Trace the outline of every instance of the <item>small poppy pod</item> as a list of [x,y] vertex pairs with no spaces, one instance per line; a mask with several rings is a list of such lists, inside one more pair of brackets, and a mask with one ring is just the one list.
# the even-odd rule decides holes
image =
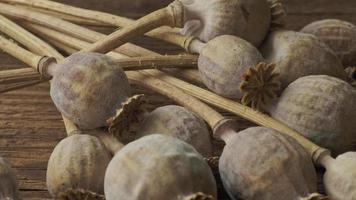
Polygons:
[[103,194],[104,186],[104,176],[106,168],[110,161],[111,157],[110,153],[101,142],[99,139],[93,136],[82,134],[77,134],[68,137],[59,142],[59,143],[55,148],[52,153],[49,160],[47,170],[47,187],[51,195],[56,198],[62,196],[69,196],[64,193],[71,192],[74,190],[82,190],[94,192],[99,194]]
[[286,88],[278,100],[269,106],[268,111],[272,117],[284,123],[290,127],[296,130],[312,141],[321,146],[330,149],[335,156],[344,152],[355,149],[356,135],[356,124],[351,122],[356,121],[356,91],[351,85],[344,81],[330,76],[322,75],[316,76],[308,76],[297,79]]
[[114,115],[116,110],[121,107],[121,103],[128,99],[131,94],[129,82],[123,70],[117,66],[113,60],[107,56],[96,53],[75,53],[56,66],[52,76],[53,76],[50,93],[53,101],[60,112],[65,116],[76,124],[83,130],[88,129],[92,129],[106,126],[106,120]]
[[229,195],[233,199],[270,200],[296,200],[307,199],[311,200],[324,199],[319,195],[315,194],[317,187],[317,178],[315,169],[311,158],[305,150],[294,140],[271,129],[263,127],[253,127],[242,131],[229,138],[229,141],[225,147],[222,155],[220,159],[219,168],[223,184]]
[[313,22],[304,27],[301,32],[312,34],[317,37],[330,47],[342,62],[345,67],[356,65],[356,27],[354,24],[344,21],[336,19],[324,19],[326,20],[321,20]]
[[0,199],[9,200],[19,200],[18,184],[15,172],[11,167],[7,160],[3,159],[5,158],[0,157]]
[[184,108],[184,107],[172,105],[160,107],[150,113],[146,115],[137,133],[136,138],[139,138],[148,135],[160,133],[177,138],[191,145],[200,153],[206,157],[211,156],[212,152],[212,145],[211,141],[210,132],[205,122],[199,117],[193,113]]
[[236,99],[242,98],[243,95],[240,89],[240,86],[243,81],[243,76],[248,69],[253,66],[258,64],[260,62],[264,61],[264,59],[258,50],[250,43],[238,37],[229,35],[223,35],[210,40],[201,51],[198,61],[198,65],[202,80],[208,88],[216,93],[225,97]]
[[185,200],[211,199],[216,198],[216,185],[214,177],[208,165],[200,154],[190,145],[178,139],[172,137],[158,134],[143,137],[127,145],[117,153],[111,161],[107,169],[105,176],[105,195],[107,200],[123,200],[156,199]]
[[340,61],[331,49],[313,35],[291,31],[280,30],[272,32],[261,47],[262,54],[268,61],[276,64],[275,68],[275,72],[279,74],[279,79],[281,83],[281,89],[285,88],[293,81],[301,77],[311,75],[327,75],[336,77],[341,79],[346,80],[347,76]]
[[184,8],[185,20],[184,18],[185,24],[182,33],[187,36],[192,36],[197,37],[202,41],[206,42],[220,35],[235,35],[245,39],[256,46],[260,45],[270,29],[271,21],[271,4],[266,0],[190,0],[180,0]]

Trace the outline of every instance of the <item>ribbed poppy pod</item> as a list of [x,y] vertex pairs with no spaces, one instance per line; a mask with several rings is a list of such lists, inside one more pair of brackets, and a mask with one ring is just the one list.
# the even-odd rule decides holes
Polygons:
[[268,111],[272,117],[284,123],[290,127],[296,130],[315,143],[323,147],[330,149],[335,156],[344,152],[355,149],[356,135],[356,124],[351,122],[356,121],[356,90],[349,83],[333,77],[324,75],[308,76],[297,79],[286,88],[278,100],[269,106]]
[[104,186],[104,177],[106,168],[110,161],[111,155],[99,139],[93,136],[82,134],[77,134],[68,137],[59,142],[52,153],[49,160],[47,170],[47,187],[51,195],[56,198],[60,196],[64,196],[63,194],[69,191],[76,190],[82,190],[89,191],[100,194],[103,194]]
[[56,66],[51,74],[53,77],[50,93],[53,101],[60,112],[75,123],[82,129],[92,129],[106,126],[106,120],[114,115],[117,109],[121,107],[122,102],[126,101],[130,97],[131,91],[130,86],[127,78],[124,72],[112,59],[107,56],[95,53],[77,53],[70,56]]
[[274,98],[275,94],[279,89],[279,83],[275,74],[272,73],[274,69],[274,65],[265,63],[263,57],[257,48],[248,42],[238,37],[230,35],[224,35],[215,38],[206,43],[195,40],[191,43],[190,47],[192,52],[200,53],[198,61],[198,66],[202,81],[209,89],[218,94],[225,97],[235,99],[243,99],[242,101],[246,104],[252,104],[252,107],[258,108],[270,98]]
[[347,76],[340,61],[331,49],[324,44],[321,40],[310,34],[300,33],[298,32],[281,30],[272,32],[261,47],[262,54],[268,61],[276,64],[275,68],[275,72],[279,74],[279,78],[282,90],[295,80],[303,76],[314,75],[327,75],[336,77],[341,79],[346,80]]
[[321,20],[313,22],[304,27],[301,32],[312,34],[317,37],[330,47],[342,62],[345,67],[352,66],[356,65],[356,26],[352,23],[341,20],[335,19],[324,19],[326,20]]
[[8,161],[0,156],[0,199],[5,200],[19,200],[18,184],[15,172],[11,167]]
[[198,63],[199,71],[204,84],[210,89],[216,93],[229,98],[237,99],[242,97],[242,93],[240,90],[240,85],[243,80],[243,74],[252,66],[256,65],[264,60],[264,59],[258,50],[250,43],[240,38],[229,35],[225,35],[223,36],[219,36],[208,42],[200,52]]
[[191,145],[201,154],[206,157],[211,156],[212,152],[211,134],[205,122],[199,117],[193,113],[183,107],[179,106],[171,105],[160,107],[147,114],[144,119],[135,138],[139,138],[148,135],[160,133],[177,138]]
[[[104,53],[115,47],[123,45],[128,40],[154,29],[163,26],[167,26],[183,28],[183,33],[187,36],[192,36],[197,38],[204,42],[206,42],[220,35],[233,35],[241,37],[252,43],[254,46],[259,46],[274,25],[279,25],[280,19],[284,13],[280,2],[275,0],[185,0],[175,0],[168,6],[151,13],[139,19],[134,23],[115,32],[92,46],[87,50]],[[189,41],[182,42],[171,41],[185,47]]]
[[317,181],[316,172],[311,158],[305,150],[294,140],[271,129],[263,127],[252,127],[235,134],[229,138],[222,155],[220,159],[219,168],[223,183],[229,195],[233,199],[266,200],[280,200],[323,199],[321,195],[315,194],[317,187]]
[[127,200],[156,199],[185,200],[212,199],[216,198],[216,185],[214,177],[208,165],[200,154],[190,145],[178,139],[172,137],[158,134],[143,137],[127,145],[117,153],[111,161],[107,169],[105,176],[105,195],[107,200]]

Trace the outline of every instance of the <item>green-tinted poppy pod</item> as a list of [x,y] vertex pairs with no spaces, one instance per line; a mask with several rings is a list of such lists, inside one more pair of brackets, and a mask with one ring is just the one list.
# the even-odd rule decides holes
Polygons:
[[201,155],[190,145],[178,139],[168,136],[155,134],[143,137],[127,145],[117,153],[111,161],[107,169],[105,176],[105,195],[107,200],[120,200],[161,199],[180,200],[185,199],[189,200],[208,199],[212,199],[216,198],[216,185],[215,180],[210,168]]
[[0,157],[0,199],[9,200],[19,200],[18,184],[15,172],[11,167],[7,160],[3,159],[5,158]]

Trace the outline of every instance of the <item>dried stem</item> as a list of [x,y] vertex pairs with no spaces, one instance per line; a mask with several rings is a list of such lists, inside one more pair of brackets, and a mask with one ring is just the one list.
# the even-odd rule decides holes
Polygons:
[[[118,27],[123,27],[131,25],[134,21],[134,20],[118,16],[103,12],[85,9],[72,6],[52,1],[44,0],[0,0],[3,2],[27,6],[33,9],[37,7],[37,11],[52,15],[69,21],[93,25],[104,25],[102,24],[110,25]],[[189,37],[185,37],[177,33],[178,31],[174,29],[167,27],[161,27],[145,34],[154,38],[163,40],[183,47],[193,38]]]
[[5,17],[1,15],[0,16],[0,30],[7,35],[12,36],[10,37],[22,44],[26,44],[26,46],[30,51],[42,56],[43,50],[44,47],[47,53],[52,55],[56,58],[59,59],[63,57],[53,48],[48,48],[46,44],[40,39],[36,37],[31,34],[27,34],[27,31],[26,31],[10,20]]
[[139,19],[134,23],[124,28],[117,31],[96,42],[87,49],[81,51],[106,53],[119,46],[123,45],[131,39],[143,34],[158,27],[166,25],[174,27],[183,25],[182,18],[183,20],[183,6],[179,1],[175,1],[165,8],[160,9],[145,16]]
[[[25,5],[17,4],[13,4],[14,6],[19,7],[25,9],[32,10],[36,12],[43,13],[49,15],[65,20],[72,22],[79,25],[83,25],[99,27],[103,27],[112,28],[117,27],[114,25],[108,24],[94,20],[70,15],[66,14],[62,14],[62,13],[50,10],[38,8],[39,7],[33,7]],[[48,2],[52,2],[54,1],[50,1]]]
[[[13,30],[11,32],[7,32],[10,36],[15,35],[13,36],[20,40],[17,40],[20,42],[25,46],[30,49],[31,48],[36,49],[38,50],[40,54],[45,55],[54,56],[61,56],[58,52],[46,43],[42,41],[38,38],[29,32],[17,25],[13,23],[9,20],[4,17],[0,17],[0,21],[3,21],[2,26],[0,29],[1,31],[7,29]],[[67,134],[70,134],[75,131],[78,130],[77,126],[72,122],[62,115],[63,120],[66,130]],[[29,65],[33,67],[34,66],[34,62],[33,58],[25,58],[18,53],[22,51],[20,50],[19,52],[15,52],[9,48],[8,47],[9,53],[14,53],[13,56],[15,55],[20,57],[19,59],[23,57],[24,61],[32,61]],[[3,40],[5,45],[8,44],[13,47],[13,43],[7,43],[6,40]],[[37,56],[31,55],[26,52],[27,56],[31,56],[36,57],[37,60],[39,56]],[[24,86],[16,85],[18,86],[12,87],[13,88],[19,88]],[[36,43],[32,43],[32,39],[35,39]],[[16,50],[18,46],[14,45]],[[32,82],[28,84],[33,84],[36,82]],[[4,38],[2,37],[2,39],[6,39]],[[55,53],[52,52],[57,52]]]
[[24,49],[13,42],[0,35],[0,48],[7,53],[11,55],[20,60],[34,69],[37,70],[38,63],[39,63],[42,58],[42,57],[32,53]]
[[[211,120],[211,114],[206,114],[207,110],[202,113],[200,109],[196,110],[193,108],[197,108],[199,104],[192,106],[190,100],[179,95],[175,96],[175,92],[180,90],[178,90],[163,84],[155,82],[158,78],[181,89],[186,93],[206,102],[217,107],[233,113],[259,125],[271,128],[277,131],[290,136],[295,139],[309,151],[314,160],[318,160],[320,154],[321,154],[327,151],[306,139],[293,129],[270,117],[241,104],[217,95],[211,92],[173,77],[169,76],[158,70],[144,70],[139,73],[137,72],[127,72],[128,77],[132,80],[146,86],[167,96],[199,114],[214,128],[217,125],[216,120]],[[78,51],[81,47],[77,46]],[[212,123],[208,121],[216,121]],[[170,89],[163,88],[163,86],[168,88]]]
[[[9,5],[0,3],[0,13],[18,19],[20,19],[59,31],[60,32],[66,33],[71,36],[90,42],[95,42],[105,37],[107,35],[102,34],[80,26],[71,23],[51,16],[40,13],[35,12],[24,9]],[[115,50],[115,52],[120,52],[130,56],[135,56],[151,54],[154,55],[160,55],[152,51],[139,47],[139,46],[128,43]],[[201,83],[199,75],[196,71],[189,70],[179,75],[184,77],[185,79],[193,82],[197,82]]]
[[173,55],[171,56],[154,56],[138,57],[122,59],[119,59],[115,61],[118,65],[122,67],[125,71],[140,70],[144,69],[161,68],[189,68],[196,67],[197,63],[197,56],[193,55]]

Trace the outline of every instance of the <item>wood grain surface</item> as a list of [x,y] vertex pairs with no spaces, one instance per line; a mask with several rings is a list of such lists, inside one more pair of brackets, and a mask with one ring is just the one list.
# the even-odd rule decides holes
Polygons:
[[[26,200],[45,199],[51,199],[46,189],[46,171],[47,161],[54,147],[61,139],[65,137],[65,130],[60,115],[54,106],[49,96],[49,83],[44,83],[39,85],[3,94],[0,94],[0,155],[7,158],[11,163],[13,167],[17,170],[22,197]],[[356,24],[356,0],[284,0],[288,15],[288,28],[298,30],[309,22],[320,19],[327,18],[337,18],[350,21]],[[136,18],[148,12],[168,4],[171,0],[59,0],[62,2],[87,8],[110,12],[116,14]],[[176,47],[145,38],[136,39],[136,43],[163,53],[171,53],[181,51]],[[25,67],[24,65],[13,58],[3,53],[0,53],[0,70]],[[172,103],[165,98],[150,92],[144,92],[148,94],[152,107]],[[241,129],[251,124],[241,121]],[[143,88],[136,88],[136,92],[142,92]]]

